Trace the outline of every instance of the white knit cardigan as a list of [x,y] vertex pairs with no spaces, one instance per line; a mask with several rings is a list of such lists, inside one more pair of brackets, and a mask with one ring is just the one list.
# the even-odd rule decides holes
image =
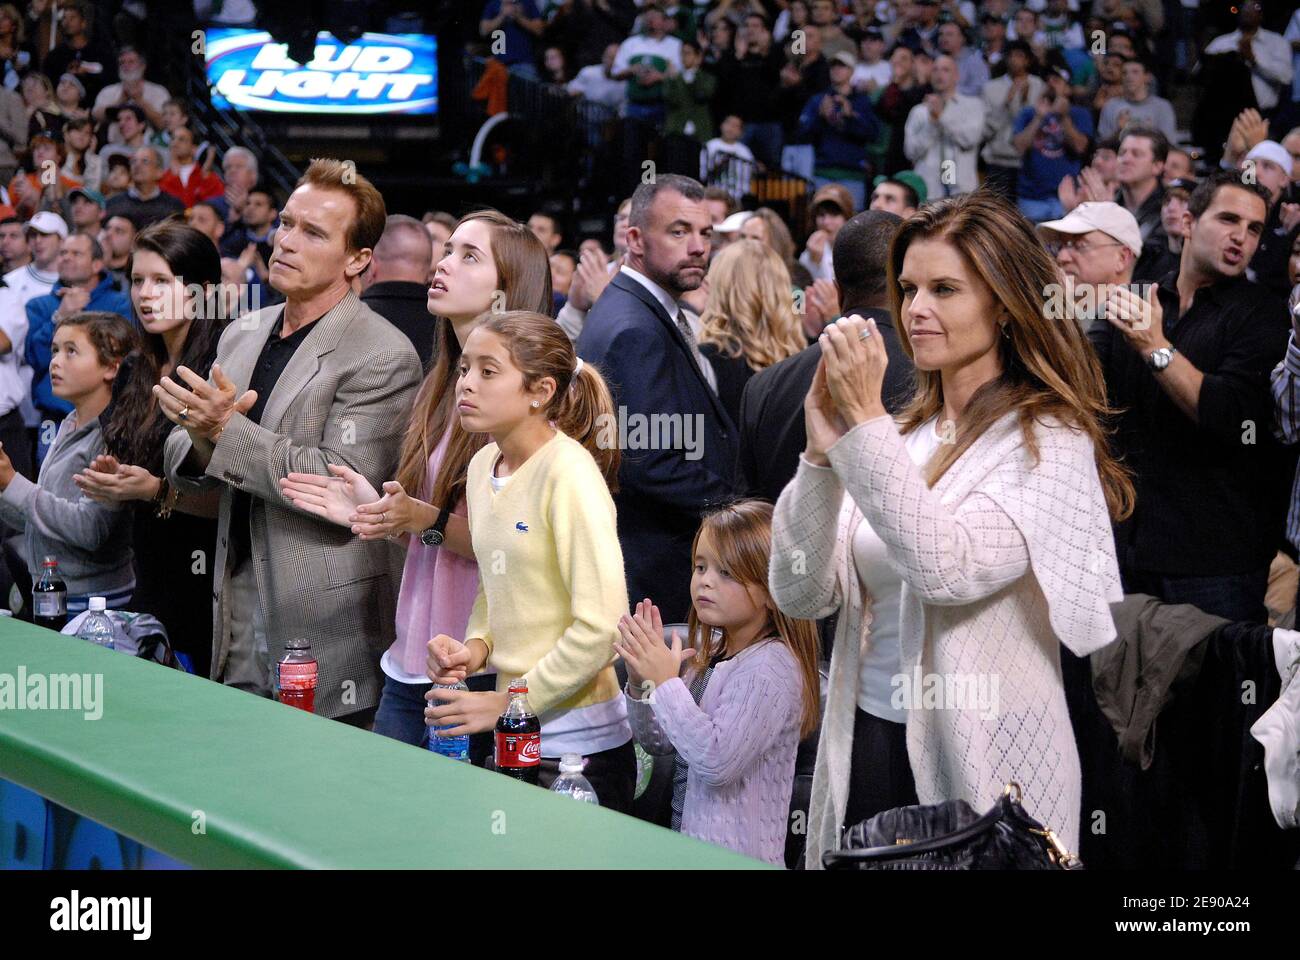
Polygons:
[[899,636],[902,672],[997,682],[997,707],[908,709],[908,756],[922,805],[962,798],[982,814],[1012,779],[1022,785],[1027,811],[1056,831],[1069,850],[1077,850],[1081,798],[1080,763],[1064,696],[1058,641],[1082,657],[1114,640],[1116,633],[1108,603],[1122,598],[1112,530],[1089,436],[1052,419],[1034,426],[1039,462],[1034,465],[1013,412],[986,430],[931,489],[909,455],[894,421],[887,414],[857,425],[828,450],[830,468],[803,461],[775,507],[769,580],[774,599],[783,611],[797,618],[821,618],[840,611],[811,798],[806,866],[819,869],[823,852],[837,848],[846,807],[860,658],[870,642],[871,603],[856,572],[851,546],[856,525],[865,517],[887,546],[888,560],[902,578]]

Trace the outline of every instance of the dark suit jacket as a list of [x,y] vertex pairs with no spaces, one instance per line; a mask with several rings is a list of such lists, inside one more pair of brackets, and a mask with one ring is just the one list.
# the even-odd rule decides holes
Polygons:
[[[774,501],[796,472],[800,455],[807,444],[803,404],[812,382],[821,353],[820,346],[815,343],[802,352],[756,374],[746,385],[741,401],[738,479],[744,494]],[[889,359],[882,391],[885,408],[894,414],[912,396],[914,367],[904,351],[888,311],[870,308],[848,307],[842,311],[845,316],[856,314],[875,320]]]
[[361,295],[362,302],[391,323],[406,335],[415,349],[423,368],[428,368],[433,351],[434,317],[428,313],[427,304],[428,291],[425,284],[405,281],[381,281],[370,286]]
[[708,385],[684,338],[664,309],[645,287],[622,272],[617,273],[588,313],[576,350],[585,361],[595,364],[609,383],[618,409],[622,458],[615,504],[630,598],[634,603],[648,596],[659,605],[665,621],[684,622],[690,606],[691,546],[704,511],[733,499],[737,431],[718,397]]

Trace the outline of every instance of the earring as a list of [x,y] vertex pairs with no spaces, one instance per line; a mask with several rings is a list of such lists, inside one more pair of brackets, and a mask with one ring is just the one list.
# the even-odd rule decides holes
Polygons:
[[531,402],[531,406],[534,410],[540,407],[540,402],[535,400]]

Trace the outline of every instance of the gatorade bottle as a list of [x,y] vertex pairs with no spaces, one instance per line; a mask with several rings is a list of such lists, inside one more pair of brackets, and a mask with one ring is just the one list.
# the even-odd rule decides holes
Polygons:
[[286,642],[285,655],[277,662],[276,679],[277,699],[281,702],[308,712],[314,712],[314,699],[318,675],[318,663],[311,651],[310,643],[304,639],[294,639]]
[[521,678],[511,682],[509,686],[510,699],[506,710],[498,720],[495,729],[495,756],[496,766],[499,771],[516,779],[536,785],[540,776],[540,721],[529,705],[527,698],[527,681]]

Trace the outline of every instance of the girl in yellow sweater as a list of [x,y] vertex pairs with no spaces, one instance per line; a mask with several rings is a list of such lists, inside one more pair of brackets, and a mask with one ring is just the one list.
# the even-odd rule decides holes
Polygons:
[[495,693],[432,689],[425,722],[450,726],[449,735],[490,731],[508,704],[508,683],[517,676],[527,679],[529,702],[541,720],[542,787],[550,787],[562,753],[579,753],[586,759],[585,773],[603,806],[630,813],[636,769],[631,730],[612,663],[619,619],[629,609],[610,487],[618,473],[618,447],[597,442],[615,409],[608,389],[596,369],[579,361],[568,338],[551,318],[524,310],[485,315],[465,340],[456,387],[457,413],[466,432],[490,434],[493,440],[475,455],[469,466],[466,492],[471,539],[479,567],[479,589],[464,642],[441,634],[429,642],[430,677],[446,685],[488,666],[499,675]]

